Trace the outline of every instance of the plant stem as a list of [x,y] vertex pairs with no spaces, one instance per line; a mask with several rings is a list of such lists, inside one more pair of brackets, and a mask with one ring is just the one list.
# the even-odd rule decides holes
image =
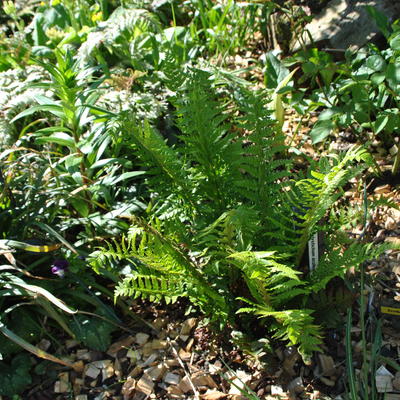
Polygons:
[[345,348],[346,346],[346,361],[348,378],[350,386],[350,400],[357,400],[357,396],[356,383],[353,366],[352,362],[353,362],[352,354],[351,335],[352,319],[351,308],[349,308],[347,312],[346,335]]
[[392,169],[392,175],[396,175],[399,171],[400,165],[400,153],[398,147],[397,148],[397,152],[395,156],[394,163]]
[[360,289],[360,323],[362,342],[362,349],[363,359],[361,371],[362,373],[362,380],[364,384],[364,400],[369,400],[368,381],[368,359],[366,338],[365,315],[365,299],[364,295],[365,283],[365,266],[363,263],[361,266]]

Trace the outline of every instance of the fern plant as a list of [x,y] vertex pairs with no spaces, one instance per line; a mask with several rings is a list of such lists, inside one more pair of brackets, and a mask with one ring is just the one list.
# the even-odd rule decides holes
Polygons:
[[171,101],[176,110],[177,144],[170,147],[159,132],[146,121],[142,124],[126,115],[121,121],[121,127],[147,175],[146,185],[153,194],[145,217],[132,217],[132,226],[126,237],[109,243],[107,247],[94,252],[91,257],[93,268],[125,264],[125,276],[117,288],[116,295],[147,298],[156,302],[162,298],[170,302],[181,296],[186,296],[214,321],[221,326],[228,324],[236,329],[244,329],[244,312],[267,319],[266,327],[275,332],[275,337],[296,344],[306,362],[322,342],[322,333],[313,316],[313,310],[305,308],[308,297],[322,289],[334,277],[343,275],[346,269],[367,259],[376,257],[387,248],[354,243],[342,252],[343,247],[334,247],[323,256],[319,267],[310,273],[302,267],[301,260],[310,237],[319,230],[330,228],[319,224],[341,195],[343,186],[352,178],[357,176],[370,162],[368,153],[364,149],[354,147],[342,156],[332,157],[329,167],[318,172],[310,171],[309,176],[295,179],[286,149],[266,106],[269,100],[263,91],[254,92],[239,84],[220,86],[224,79],[218,72],[192,68],[185,71],[176,70],[171,87],[175,94]]
[[80,64],[85,65],[92,59],[97,59],[102,65],[106,65],[103,57],[102,50],[106,49],[109,54],[113,56],[113,62],[115,62],[115,57],[119,58],[124,62],[132,65],[134,69],[145,70],[147,66],[144,58],[146,51],[150,46],[156,34],[161,32],[161,27],[160,23],[155,15],[145,9],[118,7],[110,16],[107,21],[101,22],[96,29],[89,33],[86,42],[83,43],[78,51],[77,57]]

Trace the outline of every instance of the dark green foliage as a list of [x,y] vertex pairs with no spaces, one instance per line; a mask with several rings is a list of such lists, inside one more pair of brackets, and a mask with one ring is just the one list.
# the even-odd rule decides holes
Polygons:
[[[146,219],[132,218],[132,227],[127,237],[109,244],[108,248],[92,253],[91,262],[93,266],[104,264],[108,259],[130,261],[130,271],[117,288],[116,295],[148,298],[154,301],[165,300],[172,303],[178,296],[186,296],[220,326],[230,325],[242,330],[240,312],[251,313],[270,320],[267,324],[278,338],[296,344],[304,358],[308,359],[312,351],[318,350],[321,339],[320,327],[315,324],[312,309],[304,309],[308,296],[321,290],[334,277],[343,275],[345,270],[383,252],[386,248],[353,243],[344,253],[340,247],[327,252],[321,259],[321,267],[309,275],[300,263],[310,236],[322,228],[319,224],[341,195],[343,186],[372,162],[364,149],[355,147],[323,164],[322,172],[310,171],[308,178],[292,180],[291,164],[285,155],[287,150],[278,134],[266,108],[269,99],[264,92],[253,92],[238,84],[234,96],[217,85],[215,76],[203,70],[191,69],[186,74],[172,101],[176,109],[177,144],[171,148],[159,133],[147,123],[135,126],[128,118],[121,121],[122,129],[127,132],[142,165],[147,171],[147,183],[154,196]],[[243,308],[243,302],[252,305]]]
[[78,315],[73,317],[73,321],[71,324],[71,328],[74,332],[77,340],[81,341],[86,346],[91,349],[101,351],[106,351],[111,343],[111,333],[115,330],[115,326],[97,317],[81,315]]
[[[40,337],[41,332],[41,328],[37,321],[32,318],[32,307],[29,308],[25,307],[20,307],[7,318],[3,317],[3,321],[7,326],[11,330],[17,335],[30,343],[36,343]],[[18,345],[2,335],[1,336],[0,356],[5,357],[23,350]]]
[[[358,147],[323,160],[318,165],[300,172],[293,167],[282,131],[284,116],[283,101],[289,101],[301,113],[327,106],[311,134],[314,142],[323,141],[335,127],[369,128],[386,140],[400,124],[397,113],[399,30],[370,9],[392,48],[383,52],[371,45],[367,53],[347,54],[347,65],[337,66],[330,55],[315,49],[299,55],[295,61],[302,61],[303,73],[317,89],[310,100],[295,92],[291,81],[299,69],[289,70],[272,51],[265,56],[264,83],[268,90],[254,90],[240,77],[261,66],[253,59],[246,70],[233,72],[205,65],[204,60],[196,60],[197,55],[219,56],[215,64],[224,64],[226,56],[244,47],[259,22],[266,27],[273,10],[284,11],[273,2],[248,4],[202,0],[155,2],[144,0],[117,2],[82,0],[38,4],[32,25],[27,30],[16,13],[8,27],[20,29],[19,35],[0,34],[0,70],[32,63],[42,69],[28,89],[15,86],[15,76],[32,76],[31,71],[4,73],[7,83],[2,102],[8,117],[0,121],[4,167],[2,182],[6,188],[0,200],[1,219],[14,226],[3,238],[39,237],[64,243],[60,251],[71,263],[63,281],[48,279],[51,256],[27,257],[26,270],[45,278],[38,287],[12,265],[3,265],[0,282],[2,298],[0,331],[40,357],[26,342],[36,342],[40,332],[31,328],[39,318],[26,319],[19,326],[17,319],[27,298],[36,312],[45,315],[51,329],[60,328],[92,349],[106,350],[115,326],[83,310],[102,309],[107,318],[120,322],[96,294],[111,295],[101,284],[106,277],[118,282],[114,295],[171,303],[184,296],[218,326],[233,330],[236,336],[263,343],[260,333],[268,331],[276,338],[296,344],[305,361],[321,346],[322,334],[320,314],[335,303],[345,304],[345,297],[325,290],[329,284],[344,277],[346,270],[382,253],[388,246],[374,246],[344,238],[339,231],[349,220],[338,203],[345,185],[372,164],[366,151]],[[310,272],[303,263],[309,238],[320,230],[330,239],[317,269]],[[96,273],[105,274],[98,280],[87,275],[86,261],[74,262],[100,243],[104,247],[91,253],[90,262]],[[17,348],[8,341],[0,351],[10,355]],[[73,311],[51,293],[63,298]],[[74,315],[67,319],[58,309]]]
[[11,397],[22,392],[27,386],[31,384],[32,380],[29,372],[31,367],[31,360],[29,355],[25,353],[17,355],[18,356],[14,357],[10,366],[0,360],[0,395],[9,396]]
[[307,302],[307,308],[311,308],[315,310],[314,316],[317,322],[325,327],[333,329],[337,328],[342,322],[347,309],[351,308],[356,298],[356,294],[354,293],[346,287],[344,281],[340,279],[332,279],[329,283],[326,288],[315,293],[310,296]]

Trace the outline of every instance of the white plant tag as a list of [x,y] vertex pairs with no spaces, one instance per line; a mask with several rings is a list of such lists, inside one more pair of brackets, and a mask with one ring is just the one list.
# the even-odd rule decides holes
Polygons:
[[318,237],[318,233],[315,233],[308,242],[309,265],[309,270],[312,271],[316,268],[317,268],[319,260],[319,248]]

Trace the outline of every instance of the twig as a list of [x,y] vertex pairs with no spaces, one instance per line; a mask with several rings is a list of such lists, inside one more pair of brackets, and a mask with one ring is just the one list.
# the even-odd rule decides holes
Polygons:
[[177,351],[170,338],[169,339],[168,335],[166,339],[172,350],[176,358],[183,369],[186,376],[191,386],[195,396],[195,400],[200,400],[200,394],[197,390],[191,378],[189,373],[187,372],[186,367],[179,355]]

